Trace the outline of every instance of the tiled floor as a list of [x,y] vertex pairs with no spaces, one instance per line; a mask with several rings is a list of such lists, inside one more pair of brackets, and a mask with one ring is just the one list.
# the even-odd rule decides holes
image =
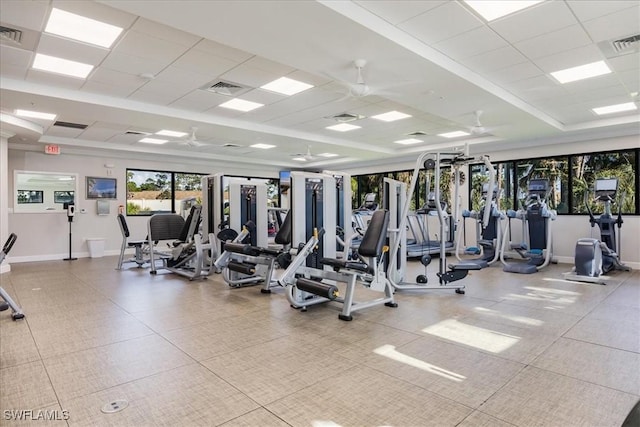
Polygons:
[[[619,426],[640,396],[640,272],[620,273],[606,286],[571,283],[561,279],[568,265],[554,265],[535,275],[504,274],[498,266],[476,272],[464,280],[467,294],[459,296],[451,291],[397,292],[398,308],[378,306],[355,313],[352,323],[338,320],[339,305],[311,306],[307,312],[291,309],[281,289],[267,296],[256,287],[231,289],[216,275],[194,283],[169,273],[151,276],[146,268],[115,271],[116,257],[12,265],[12,271],[1,276],[1,284],[23,307],[27,319],[13,323],[8,312],[0,312],[0,425],[139,426],[306,426],[319,427],[384,426]],[[125,410],[108,415],[100,410],[107,403],[122,399],[129,401]],[[429,281],[436,282],[432,267]]]

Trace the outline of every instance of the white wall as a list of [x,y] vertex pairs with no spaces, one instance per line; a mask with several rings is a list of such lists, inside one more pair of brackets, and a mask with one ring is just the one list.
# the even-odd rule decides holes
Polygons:
[[[13,178],[14,170],[75,173],[79,175],[78,193],[76,197],[76,215],[72,224],[72,244],[73,256],[82,257],[88,256],[87,238],[105,238],[105,254],[119,254],[122,237],[116,218],[119,205],[126,205],[126,168],[212,174],[222,172],[228,174],[251,176],[278,177],[278,169],[265,167],[257,171],[255,166],[237,166],[230,168],[227,163],[212,163],[189,164],[183,161],[173,159],[147,160],[72,153],[68,155],[63,147],[61,156],[53,156],[39,152],[8,149],[8,170],[0,176],[0,180],[3,184],[7,182],[9,197],[8,231],[18,234],[18,242],[11,252],[10,261],[15,262],[60,259],[68,256],[69,225],[65,213],[13,213],[13,196],[14,189]],[[96,200],[86,200],[86,176],[108,177],[117,178],[118,199],[110,201],[110,215],[98,217]],[[148,218],[142,217],[127,217],[132,239],[145,238]],[[7,197],[7,191],[2,190],[2,198]]]
[[[9,193],[8,170],[8,138],[14,135],[0,130],[0,245],[3,245],[9,235],[8,214]],[[4,273],[10,271],[10,265],[8,259],[0,266],[0,273]]]

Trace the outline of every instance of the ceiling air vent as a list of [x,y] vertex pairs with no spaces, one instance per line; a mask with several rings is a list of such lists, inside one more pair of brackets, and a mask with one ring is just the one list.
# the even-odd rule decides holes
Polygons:
[[68,128],[79,129],[85,129],[89,126],[88,125],[75,123],[59,121],[57,121],[52,125],[55,126],[64,127]]
[[22,31],[15,29],[3,26],[0,26],[0,38],[3,40],[9,40],[14,42],[20,44],[22,39]]
[[416,131],[414,132],[408,133],[407,136],[420,136],[429,135],[426,132],[422,131]]
[[223,145],[223,147],[228,148],[238,148],[243,147],[240,145],[231,143],[227,143]]
[[150,132],[146,132],[133,130],[129,130],[124,133],[127,135],[151,135],[151,133]]
[[201,88],[204,90],[228,96],[236,96],[249,90],[250,88],[232,82],[221,80],[217,80],[210,83]]
[[341,123],[344,123],[359,120],[365,118],[365,116],[349,113],[342,113],[340,114],[339,114],[327,117],[326,118],[335,120]]
[[620,52],[637,47],[640,40],[640,34],[639,34],[617,40],[612,42],[613,48],[616,52]]
[[636,34],[618,39],[605,41],[598,43],[598,45],[606,58],[612,58],[640,51],[640,34]]

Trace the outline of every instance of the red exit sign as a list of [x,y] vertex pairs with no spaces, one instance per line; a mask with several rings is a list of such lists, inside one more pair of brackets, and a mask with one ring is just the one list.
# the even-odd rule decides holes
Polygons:
[[57,145],[45,145],[45,153],[48,154],[55,155],[59,155],[60,153],[60,147]]

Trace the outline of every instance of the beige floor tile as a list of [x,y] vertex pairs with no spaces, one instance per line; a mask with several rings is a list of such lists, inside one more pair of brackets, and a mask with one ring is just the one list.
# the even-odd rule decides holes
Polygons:
[[612,292],[604,302],[607,304],[630,307],[640,309],[640,273],[636,270],[618,287]]
[[43,364],[41,361],[38,361],[1,369],[0,374],[0,409],[5,410],[36,409],[48,407],[58,403],[55,393]]
[[[245,414],[255,409],[259,406],[237,390],[200,365],[189,365],[124,384],[63,403],[70,413],[69,426],[133,426],[137,427],[154,426],[216,426]],[[101,413],[101,408],[110,401],[124,399],[129,402],[128,407],[118,413],[108,414]]]
[[162,333],[164,337],[196,360],[201,361],[219,355],[265,342],[285,336],[290,332],[290,327],[284,322],[275,318],[270,318],[255,312],[251,312],[244,315],[226,317],[213,321],[199,324],[185,328],[177,329]]
[[372,368],[408,382],[470,407],[476,408],[503,386],[522,369],[524,365],[480,352],[444,342],[434,338],[422,337],[407,344],[398,346],[386,344],[371,350],[352,346],[344,348],[338,354],[360,362]]
[[514,426],[514,425],[498,419],[480,411],[476,410],[470,415],[461,423],[456,427],[510,427]]
[[51,380],[60,399],[65,401],[124,383],[195,362],[158,335],[152,335],[64,355],[45,359],[44,363],[50,376]]
[[202,364],[260,404],[264,405],[317,382],[329,376],[338,375],[345,370],[354,366],[354,362],[339,356],[324,347],[322,339],[317,340],[312,337],[288,336],[282,338],[245,348],[203,361]]
[[550,347],[531,364],[535,367],[615,389],[640,396],[640,354],[569,339],[561,338]]
[[149,328],[129,314],[112,305],[100,305],[86,308],[99,308],[95,315],[81,311],[68,311],[69,319],[60,319],[60,313],[51,314],[50,318],[46,316],[36,316],[27,319],[31,327],[33,336],[42,357],[47,358],[114,343],[153,334]]
[[0,369],[3,368],[40,360],[40,355],[37,348],[26,320],[13,321],[8,309],[7,311],[0,313]]
[[11,409],[5,410],[3,407],[2,416],[0,419],[0,426],[23,427],[59,426],[67,426],[67,421],[70,416],[69,412],[64,410],[57,404],[40,408],[18,409],[20,410]]
[[636,318],[620,318],[616,320],[599,318],[591,316],[587,316],[577,324],[564,335],[565,337],[633,352],[640,353],[640,320]]
[[366,367],[357,367],[339,375],[333,376],[266,406],[268,410],[292,426],[336,426],[454,426],[471,413],[471,409],[413,385]]
[[263,408],[259,408],[221,425],[221,427],[254,427],[258,426],[263,427],[286,427],[291,426]]
[[[637,324],[640,330],[640,307],[635,307],[628,305],[620,305],[607,303],[610,300],[606,300],[597,306],[594,310],[589,313],[586,317],[592,319],[598,319],[614,321],[621,320]],[[639,289],[640,285],[638,285]]]
[[619,426],[637,400],[637,396],[532,367],[527,367],[518,376],[489,399],[480,409],[490,415],[519,426],[527,426],[531,425],[556,427],[561,426]]

